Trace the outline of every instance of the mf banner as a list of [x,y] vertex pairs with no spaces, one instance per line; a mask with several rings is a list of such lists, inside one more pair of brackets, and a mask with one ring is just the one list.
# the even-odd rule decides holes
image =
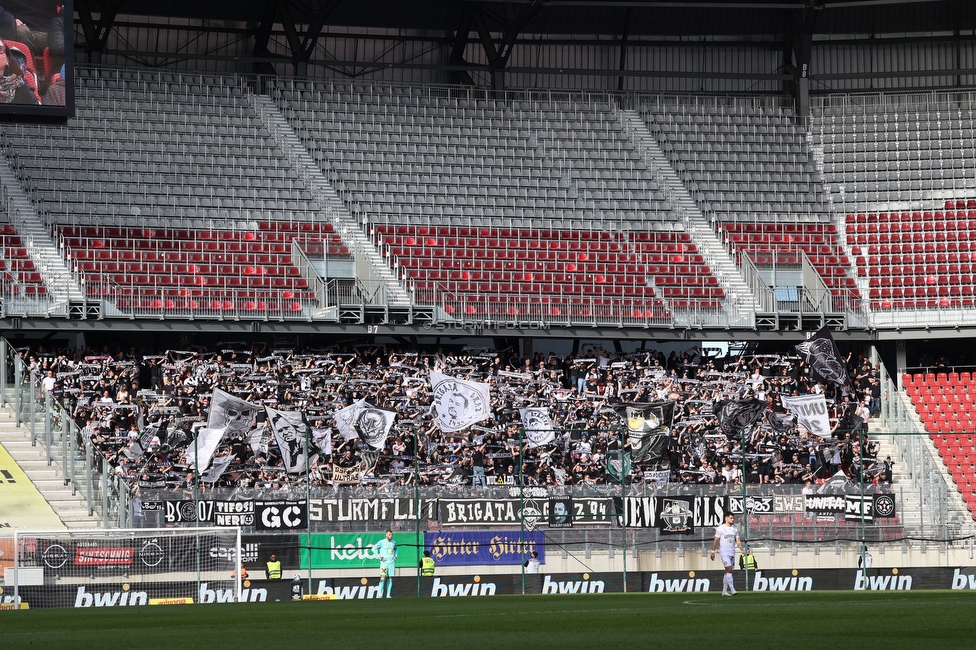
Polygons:
[[425,548],[430,551],[437,566],[460,566],[475,565],[482,566],[505,565],[521,565],[533,551],[538,553],[540,562],[545,563],[545,551],[544,536],[541,531],[526,531],[522,536],[518,530],[484,531],[467,531],[426,533],[424,539]]
[[[347,533],[300,535],[300,569],[355,569],[362,570],[364,575],[379,575],[379,557],[372,547],[384,537],[384,531],[363,533]],[[417,536],[412,533],[402,533],[393,537],[398,544],[396,567],[418,567],[420,553],[416,545]]]

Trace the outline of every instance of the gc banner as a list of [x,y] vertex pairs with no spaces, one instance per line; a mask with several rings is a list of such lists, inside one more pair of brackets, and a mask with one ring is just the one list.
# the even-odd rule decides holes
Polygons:
[[545,551],[544,536],[541,531],[526,531],[522,536],[517,529],[504,531],[467,531],[426,533],[424,539],[425,546],[430,552],[437,566],[459,566],[476,565],[485,566],[522,564],[533,550],[539,554],[539,562],[545,563]]
[[255,501],[255,529],[259,531],[292,530],[307,528],[308,522],[307,506],[305,501],[290,501],[281,500],[277,501]]

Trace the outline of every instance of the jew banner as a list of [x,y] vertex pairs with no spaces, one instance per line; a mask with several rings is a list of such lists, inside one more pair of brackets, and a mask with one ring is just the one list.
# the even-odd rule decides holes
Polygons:
[[486,419],[491,415],[490,402],[490,392],[488,384],[473,381],[454,378],[432,370],[430,377],[432,388],[432,407],[436,423],[442,432],[450,432],[459,431]]

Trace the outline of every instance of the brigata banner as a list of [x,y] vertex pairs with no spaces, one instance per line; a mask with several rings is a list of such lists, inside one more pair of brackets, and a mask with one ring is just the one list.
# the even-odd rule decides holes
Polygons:
[[425,534],[424,541],[426,549],[430,551],[437,566],[472,566],[521,565],[533,551],[537,552],[541,563],[545,564],[545,553],[544,534],[540,531],[526,531],[521,535],[519,530],[491,531],[477,531],[445,531]]
[[309,521],[336,522],[401,521],[437,519],[437,499],[431,498],[416,499],[388,497],[390,498],[309,499]]
[[[612,523],[615,512],[613,498],[591,498],[554,499],[540,498],[516,499],[439,499],[439,518],[442,526],[480,526],[484,525],[499,526],[519,526],[524,521],[526,528],[530,530],[547,526],[558,519],[563,518],[559,523],[571,520],[571,526],[590,525],[608,525]],[[567,506],[571,500],[571,512],[550,517],[550,509],[556,502]]]
[[[384,537],[386,532],[376,532],[299,535],[300,551],[299,563],[302,570],[308,569],[310,559],[312,569],[362,569],[365,575],[379,575],[379,557],[372,547]],[[418,567],[420,554],[417,547],[417,537],[415,533],[404,532],[393,536],[398,545],[396,567]]]

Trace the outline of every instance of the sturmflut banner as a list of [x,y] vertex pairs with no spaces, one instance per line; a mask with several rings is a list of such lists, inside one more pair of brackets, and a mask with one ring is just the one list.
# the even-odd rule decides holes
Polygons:
[[309,502],[309,519],[314,522],[353,522],[388,521],[431,520],[437,518],[437,499],[429,498],[415,499],[391,497],[387,498],[363,498],[333,499],[311,498]]

